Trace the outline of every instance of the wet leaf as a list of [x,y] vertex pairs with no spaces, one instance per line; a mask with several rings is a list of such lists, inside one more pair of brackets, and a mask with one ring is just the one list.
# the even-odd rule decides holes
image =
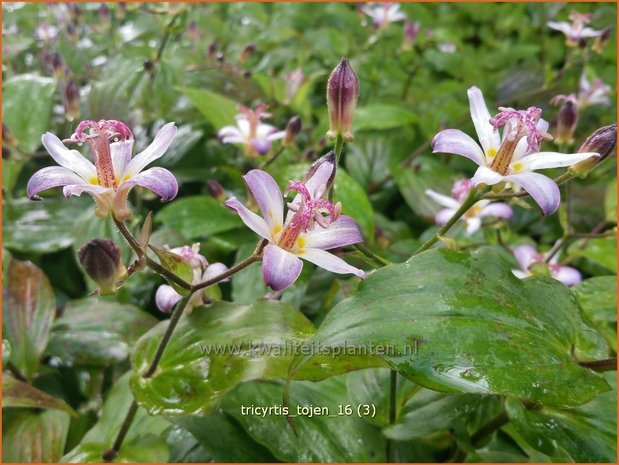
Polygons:
[[5,374],[2,380],[2,404],[3,408],[12,407],[51,409],[63,411],[73,416],[77,416],[77,413],[67,404],[62,400],[52,396],[28,384],[13,378]]
[[617,276],[596,276],[585,280],[578,285],[573,287],[572,289],[585,314],[594,321],[617,321]]

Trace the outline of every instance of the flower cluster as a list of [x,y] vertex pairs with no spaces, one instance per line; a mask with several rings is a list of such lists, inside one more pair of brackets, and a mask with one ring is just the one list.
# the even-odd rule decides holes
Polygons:
[[571,267],[558,264],[558,258],[557,254],[548,260],[547,255],[539,253],[535,248],[529,245],[520,245],[512,249],[517,262],[520,268],[512,270],[513,274],[518,278],[523,279],[530,276],[534,276],[534,269],[536,265],[547,266],[550,276],[568,286],[572,286],[578,284],[582,281],[582,277],[579,271]]

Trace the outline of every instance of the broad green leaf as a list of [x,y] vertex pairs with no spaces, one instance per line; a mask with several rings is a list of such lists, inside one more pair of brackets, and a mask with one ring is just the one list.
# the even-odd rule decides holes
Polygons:
[[[605,380],[579,365],[574,357],[588,360],[607,356],[607,349],[600,335],[585,322],[569,290],[559,282],[549,279],[518,279],[511,273],[511,264],[493,249],[487,248],[471,252],[458,252],[442,249],[427,251],[401,264],[387,266],[373,273],[361,284],[357,293],[334,307],[321,325],[311,343],[327,347],[343,346],[384,348],[380,357],[404,376],[429,389],[455,393],[500,394],[559,407],[583,404],[609,388]],[[299,367],[312,356],[308,356],[296,362]]]
[[[255,440],[269,449],[277,459],[286,462],[381,462],[385,460],[385,440],[378,428],[371,425],[358,416],[356,406],[352,406],[354,413],[339,415],[340,409],[352,404],[346,385],[346,374],[317,383],[295,381],[291,383],[289,394],[289,412],[293,417],[297,434],[291,428],[285,415],[274,413],[263,416],[259,414],[243,414],[242,406],[259,406],[263,407],[282,406],[283,383],[274,382],[248,382],[239,386],[224,399],[223,407],[226,412],[234,417]],[[318,408],[321,415],[309,416],[297,415],[298,407]]]
[[10,376],[5,374],[2,380],[2,408],[13,407],[51,409],[63,411],[73,416],[77,416],[76,412],[67,404],[62,400],[52,396],[24,382],[17,380]]
[[601,266],[617,274],[617,243],[616,238],[600,238],[596,239],[592,239],[587,242],[586,248],[582,249],[571,248],[570,252],[583,257],[600,266]]
[[263,446],[252,439],[232,417],[220,410],[217,410],[206,416],[186,416],[174,418],[173,422],[181,426],[193,434],[200,444],[212,457],[212,461],[238,463],[258,462],[263,463],[276,461],[272,454]]
[[3,430],[3,436],[2,459],[4,463],[11,462],[26,463],[59,462],[64,449],[70,422],[70,417],[67,413],[56,410],[45,410],[41,412],[25,411],[12,418],[10,422]]
[[[163,248],[156,247],[152,245],[150,247],[155,253],[157,255],[162,266],[173,273],[186,282],[191,283],[193,282],[193,277],[194,273],[192,267],[177,254]],[[182,295],[186,295],[188,291],[176,284],[170,281],[169,284],[178,292]]]
[[[102,462],[101,455],[112,446],[127,412],[133,400],[129,385],[130,372],[122,376],[116,383],[110,392],[104,404],[101,416],[95,426],[87,432],[79,445],[62,457],[61,462]],[[161,417],[154,417],[147,414],[141,407],[137,412],[119,453],[114,462],[166,462],[169,454],[168,447],[161,434],[169,427],[169,423]]]
[[[132,357],[132,365],[137,372],[132,379],[132,389],[138,402],[152,414],[176,415],[181,414],[204,414],[212,410],[226,393],[240,382],[255,378],[285,377],[292,356],[285,353],[287,344],[298,343],[313,333],[313,325],[295,308],[277,301],[259,300],[249,307],[221,301],[208,307],[198,307],[180,321],[165,351],[155,375],[146,380],[138,374],[145,372],[150,363],[163,333],[168,325],[168,321],[162,322],[142,337],[136,344]],[[269,353],[268,346],[278,347],[280,351]]]
[[617,321],[617,276],[597,276],[585,280],[581,283],[572,289],[584,312],[592,321]]
[[134,342],[144,333],[157,323],[157,319],[135,306],[96,298],[89,298],[71,302],[67,305],[61,317],[55,321],[46,353],[57,358],[61,364],[66,366],[79,365],[106,365],[120,362],[126,359]]
[[155,217],[156,221],[161,222],[170,229],[177,230],[189,239],[203,238],[215,234],[231,230],[243,226],[237,215],[213,198],[209,196],[193,196],[183,198],[168,205],[158,212]]
[[380,104],[372,104],[367,106],[356,109],[354,114],[353,123],[353,129],[357,131],[368,130],[382,130],[396,128],[404,126],[408,126],[416,122],[418,118],[416,114],[409,110],[400,106]]
[[179,87],[178,90],[187,97],[213,127],[218,130],[227,125],[235,125],[235,115],[239,113],[238,108],[238,104],[229,98],[204,89],[197,89],[193,88]]
[[52,107],[52,97],[56,86],[53,79],[32,74],[16,75],[3,83],[3,92],[2,107],[3,121],[9,128],[23,150],[32,153],[41,145],[41,136],[48,130]]
[[453,182],[457,179],[457,175],[446,166],[437,158],[422,157],[412,162],[412,166],[398,166],[397,169],[392,168],[392,174],[397,185],[408,206],[418,215],[427,219],[431,219],[442,207],[426,195],[426,190],[430,189],[445,195],[450,195]]
[[548,455],[561,457],[561,461],[577,462],[600,462],[617,463],[616,439],[617,425],[616,383],[616,372],[604,374],[605,379],[613,386],[613,391],[602,394],[586,404],[573,409],[558,409],[547,407],[528,410],[521,403],[514,399],[509,399],[506,403],[507,412],[514,427],[520,433],[530,446]]
[[8,280],[4,283],[3,296],[3,335],[9,342],[11,346],[11,362],[31,380],[38,371],[41,356],[47,345],[51,328],[55,315],[55,296],[48,279],[40,268],[30,262],[12,259],[8,268]]
[[194,436],[189,431],[179,426],[171,425],[165,433],[167,442],[169,447],[169,463],[204,463],[213,461],[211,455],[202,447]]

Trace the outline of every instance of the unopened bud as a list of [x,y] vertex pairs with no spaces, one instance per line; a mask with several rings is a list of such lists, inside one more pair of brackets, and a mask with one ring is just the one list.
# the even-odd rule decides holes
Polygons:
[[617,143],[617,125],[613,124],[598,129],[585,140],[578,150],[578,153],[594,152],[599,153],[600,157],[591,157],[572,166],[568,169],[569,173],[580,176],[584,176],[597,165],[607,158],[611,154]]
[[214,180],[207,180],[207,190],[210,195],[217,200],[223,203],[226,199],[226,195],[222,186],[218,181]]
[[209,59],[213,60],[217,58],[218,48],[218,44],[215,40],[209,45],[208,50],[208,55]]
[[2,146],[2,159],[5,160],[10,159],[11,157],[11,150],[8,148],[4,146]]
[[61,79],[64,75],[64,63],[62,57],[58,52],[54,52],[51,57],[51,65],[56,79]]
[[404,38],[402,48],[405,51],[409,51],[412,49],[412,45],[416,39],[419,33],[420,29],[420,24],[417,20],[417,22],[406,21],[404,25]]
[[102,3],[99,9],[100,26],[103,30],[107,30],[111,25],[111,13],[109,7],[104,3]]
[[578,107],[575,99],[569,98],[564,100],[557,117],[557,133],[554,140],[556,144],[561,145],[565,144],[569,146],[573,144],[574,140],[573,135],[574,135],[574,131],[578,122]]
[[255,43],[250,43],[243,49],[239,56],[239,61],[241,62],[245,61],[253,55],[257,49],[257,47]]
[[304,176],[303,182],[306,183],[311,177],[317,176],[317,179],[325,179],[323,194],[329,191],[335,179],[336,172],[335,157],[335,151],[331,151],[314,162],[307,171]]
[[608,41],[610,37],[611,29],[612,28],[608,27],[603,30],[602,34],[597,37],[592,47],[593,50],[598,53],[601,53],[604,47]]
[[283,140],[283,145],[288,146],[292,145],[301,131],[302,127],[301,119],[297,116],[293,116],[288,122],[286,126],[285,132],[285,136]]
[[93,239],[79,249],[78,254],[79,261],[82,266],[90,278],[98,284],[100,295],[107,295],[115,293],[116,289],[116,283],[126,275],[126,268],[120,263],[121,253],[120,248],[113,241],[106,239]]
[[200,32],[198,28],[197,24],[195,21],[191,21],[188,25],[186,30],[187,36],[190,40],[195,40],[199,38]]
[[149,60],[144,61],[143,66],[144,70],[151,78],[154,77],[155,66],[155,62],[153,60],[147,59]]
[[345,141],[352,141],[354,137],[352,133],[352,122],[354,110],[357,102],[359,91],[359,83],[356,75],[346,58],[342,58],[340,62],[332,72],[327,83],[327,101],[329,113],[330,124],[330,128],[326,136],[334,140],[340,134]]
[[73,42],[77,40],[77,32],[75,26],[71,24],[68,24],[66,28],[66,34],[68,39]]
[[160,311],[166,313],[171,313],[174,307],[183,297],[177,292],[169,285],[162,285],[156,290],[155,301],[157,306]]
[[80,102],[80,89],[76,82],[71,80],[65,86],[63,90],[63,102],[65,110],[65,116],[67,120],[72,121],[80,118],[81,113]]

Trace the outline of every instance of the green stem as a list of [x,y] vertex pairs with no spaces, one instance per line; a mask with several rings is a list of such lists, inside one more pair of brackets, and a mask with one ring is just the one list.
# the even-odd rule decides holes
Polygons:
[[484,425],[476,432],[471,436],[471,443],[475,448],[488,436],[509,422],[509,418],[506,412],[504,411]]
[[389,261],[375,254],[366,246],[362,243],[354,244],[354,247],[374,262],[381,267],[389,265],[390,263]]
[[260,168],[260,169],[264,169],[271,165],[284,151],[286,147],[282,145],[274,155],[263,164]]
[[[341,133],[339,131],[336,136],[334,152],[335,150],[335,173],[337,173],[337,168],[338,168],[341,155],[344,143],[344,141]],[[328,198],[330,202],[334,202],[335,196],[335,187],[334,182],[330,189],[328,194]]]
[[103,462],[110,462],[114,460],[117,456],[123,441],[127,434],[135,416],[137,412],[138,408],[137,401],[133,400],[117,436],[112,447],[104,452],[102,455]]
[[481,189],[472,189],[466,199],[448,221],[428,240],[412,255],[414,256],[428,249],[438,241],[440,236],[444,236],[451,228],[473,205],[479,201],[490,188],[486,187]]

